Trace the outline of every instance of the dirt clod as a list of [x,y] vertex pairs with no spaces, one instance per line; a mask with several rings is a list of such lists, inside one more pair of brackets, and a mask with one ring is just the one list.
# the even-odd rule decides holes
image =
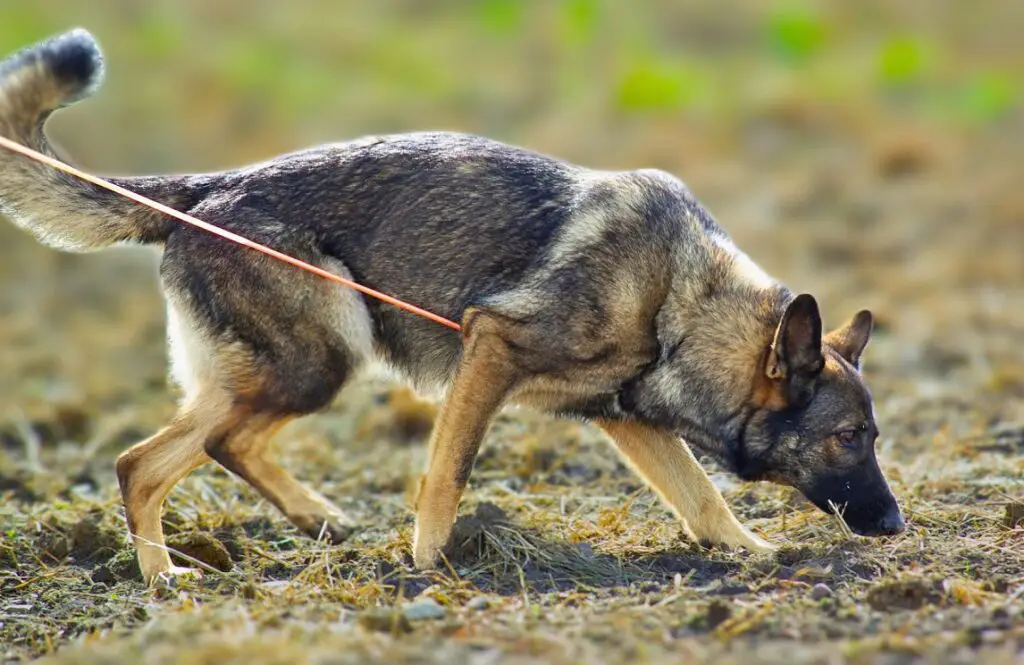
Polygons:
[[921,578],[906,579],[880,583],[873,586],[867,593],[867,601],[874,610],[887,611],[902,609],[918,609],[926,605],[939,603],[942,599],[941,584]]
[[88,411],[76,406],[68,405],[61,405],[49,417],[35,420],[28,424],[32,431],[42,444],[51,445],[64,441],[84,441],[89,435],[91,418]]
[[70,545],[66,536],[62,533],[52,530],[44,530],[39,536],[36,541],[36,547],[42,560],[48,563],[57,563],[63,561],[68,555],[70,551]]
[[733,612],[731,606],[721,599],[714,599],[709,605],[705,617],[705,625],[709,630],[713,630],[732,617]]
[[896,178],[917,174],[926,170],[934,165],[936,161],[936,156],[932,146],[923,137],[908,135],[892,138],[881,147],[877,156],[878,171],[886,178]]
[[[186,555],[222,572],[226,572],[232,569],[232,559],[225,545],[209,533],[195,531],[176,534],[167,538],[167,544],[171,549]],[[177,556],[173,551],[171,556],[176,565],[188,567],[195,565],[183,557]]]
[[93,562],[108,559],[127,546],[126,537],[122,532],[102,523],[102,516],[98,514],[92,514],[79,521],[72,529],[70,553],[79,562]]
[[483,546],[484,533],[488,527],[508,523],[508,516],[502,509],[490,502],[484,502],[479,504],[473,514],[460,517],[455,524],[446,554],[453,560],[458,560],[468,557],[474,557],[480,552]]
[[92,581],[96,583],[112,584],[123,581],[141,581],[142,577],[138,564],[136,553],[133,549],[126,549],[121,551],[104,563],[96,567],[91,576]]
[[212,536],[221,543],[228,553],[232,561],[237,562],[243,560],[246,554],[246,548],[245,541],[247,536],[243,527],[239,525],[228,527],[222,527],[214,530]]
[[379,632],[397,635],[412,632],[412,626],[410,622],[402,612],[394,608],[376,608],[361,613],[357,618],[357,624],[365,630],[373,632]]

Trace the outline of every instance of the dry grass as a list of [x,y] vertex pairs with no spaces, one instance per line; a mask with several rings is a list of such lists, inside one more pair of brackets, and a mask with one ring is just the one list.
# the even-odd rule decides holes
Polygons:
[[[984,652],[988,662],[1013,662],[1024,636],[1024,568],[1021,561],[1022,531],[1009,525],[1010,497],[1000,488],[1020,485],[1021,460],[987,452],[955,463],[942,475],[887,461],[910,521],[908,534],[881,541],[861,540],[783,489],[727,486],[727,496],[745,521],[784,546],[775,557],[703,550],[687,542],[656,500],[618,463],[597,432],[586,426],[518,413],[500,417],[477,473],[444,571],[426,574],[411,570],[409,551],[411,521],[403,484],[384,474],[404,465],[414,474],[423,452],[405,439],[325,452],[328,438],[314,429],[293,431],[287,460],[367,526],[354,541],[336,548],[305,539],[236,480],[213,468],[196,473],[173,494],[166,517],[171,543],[205,569],[202,578],[155,591],[141,588],[109,474],[84,457],[90,448],[42,444],[36,472],[8,459],[3,476],[11,488],[2,512],[8,530],[0,547],[0,632],[10,660],[59,650],[54,662],[127,662],[144,654],[147,662],[405,662],[621,662],[632,661],[748,662],[755,652],[762,662],[816,662],[839,653],[850,662],[873,662],[874,654],[929,654],[942,662],[966,662]],[[407,621],[401,608],[428,597],[446,609],[440,620]],[[58,465],[97,468],[94,475],[57,488],[51,477]],[[365,409],[391,410],[388,386],[355,386],[351,393],[370,393]],[[348,428],[358,432],[373,414],[348,418]],[[984,442],[1002,446],[1002,434]],[[1005,484],[988,483],[1006,473]]]
[[[679,173],[757,262],[796,289],[814,291],[832,325],[864,306],[875,310],[880,326],[866,354],[866,376],[876,399],[882,464],[909,519],[906,534],[876,541],[858,538],[787,490],[714,476],[742,521],[783,547],[772,557],[703,550],[685,540],[676,524],[591,427],[512,410],[497,419],[478,462],[446,570],[425,575],[411,570],[409,487],[425,460],[423,441],[435,409],[384,383],[351,385],[328,413],[289,426],[278,439],[286,465],[357,518],[364,528],[352,541],[334,548],[304,538],[243,484],[211,466],[183,481],[168,502],[165,521],[173,546],[206,565],[203,577],[170,589],[144,590],[127,543],[112,470],[115,455],[165,422],[174,408],[165,380],[163,317],[150,253],[123,251],[80,257],[51,253],[0,223],[0,619],[0,662],[23,662],[45,655],[51,663],[496,663],[958,663],[1004,665],[1024,663],[1024,263],[1024,127],[1019,113],[987,127],[964,129],[904,115],[858,93],[835,105],[800,76],[755,64],[742,104],[718,114],[657,114],[629,120],[600,109],[600,75],[579,97],[553,100],[513,122],[504,97],[546,99],[545,83],[512,66],[515,42],[474,47],[466,72],[503,74],[483,102],[445,93],[427,115],[388,85],[321,111],[304,111],[318,140],[338,139],[356,128],[378,129],[383,106],[397,126],[459,126],[608,167],[656,165]],[[66,127],[83,128],[70,144],[91,163],[191,166],[194,147],[207,165],[305,144],[307,134],[271,134],[306,122],[255,112],[253,131],[233,140],[220,132],[248,115],[241,92],[216,89],[197,96],[208,109],[163,105],[167,92],[204,84],[214,60],[190,50],[179,81],[107,99],[69,115]],[[1020,48],[1001,55],[960,34],[958,62],[1021,63]],[[408,23],[400,37],[425,50],[449,25]],[[190,2],[197,35],[229,28],[223,16]],[[349,55],[369,46],[338,40],[325,22],[309,39]],[[439,619],[409,621],[404,608],[428,598],[445,609]],[[712,29],[721,10],[695,8],[680,30]],[[136,34],[112,12],[103,15],[108,34]],[[127,43],[112,61],[112,72],[141,46]],[[841,58],[808,73],[835,72],[844,85]],[[102,104],[155,114],[104,114]],[[312,22],[280,27],[306,37]],[[743,27],[755,2],[734,16]],[[86,3],[62,2],[77,17]],[[148,144],[142,126],[161,135]]]

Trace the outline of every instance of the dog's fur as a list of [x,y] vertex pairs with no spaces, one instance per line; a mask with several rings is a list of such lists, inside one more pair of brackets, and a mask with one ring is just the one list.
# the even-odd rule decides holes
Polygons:
[[[0,210],[44,243],[69,251],[91,251],[123,242],[163,245],[160,275],[167,304],[173,374],[185,393],[179,413],[165,429],[121,455],[116,464],[128,521],[146,580],[175,572],[166,553],[159,515],[164,496],[188,472],[212,460],[246,480],[303,531],[342,540],[354,528],[344,514],[266,457],[268,441],[285,422],[325,407],[360,367],[380,359],[423,388],[447,387],[417,501],[414,559],[418,567],[434,566],[445,545],[480,442],[495,411],[510,401],[595,422],[611,436],[620,452],[677,514],[691,538],[765,552],[772,547],[741,527],[685,443],[716,459],[746,480],[767,479],[796,486],[823,510],[839,509],[853,530],[866,535],[901,531],[903,519],[872,453],[875,430],[871,399],[856,367],[872,328],[869,312],[823,338],[817,303],[774,282],[740,251],[679,180],[661,171],[597,172],[479,137],[447,133],[424,133],[371,138],[307,150],[253,166],[217,174],[119,178],[114,182],[267,245],[463,323],[462,335],[193,228],[17,155],[0,150]],[[102,58],[92,37],[79,29],[26,49],[0,64],[0,134],[47,152],[43,123],[52,111],[91,94],[101,78]]]

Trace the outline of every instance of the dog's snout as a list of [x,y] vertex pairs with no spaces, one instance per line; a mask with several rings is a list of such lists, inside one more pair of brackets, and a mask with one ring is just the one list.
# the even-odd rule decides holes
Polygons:
[[883,516],[878,522],[876,530],[877,535],[895,535],[903,532],[906,528],[904,519],[898,505],[893,505]]
[[893,501],[887,506],[880,506],[874,510],[847,510],[843,515],[844,520],[854,533],[867,537],[891,536],[901,533],[906,529],[904,518],[897,504]]

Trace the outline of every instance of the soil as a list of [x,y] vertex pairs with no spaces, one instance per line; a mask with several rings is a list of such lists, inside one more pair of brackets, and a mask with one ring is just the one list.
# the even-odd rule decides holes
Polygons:
[[[277,438],[282,463],[357,519],[362,530],[343,545],[329,546],[303,536],[254,492],[219,468],[205,466],[178,485],[165,506],[169,543],[203,574],[157,590],[143,587],[128,543],[112,465],[118,453],[158,429],[174,411],[176,392],[167,382],[163,307],[156,279],[157,254],[147,249],[118,249],[81,257],[46,250],[6,223],[0,225],[0,588],[0,662],[101,663],[716,663],[1023,663],[1024,659],[1024,115],[1018,111],[981,126],[946,124],[873,102],[832,103],[798,90],[709,118],[589,116],[576,128],[548,106],[503,131],[461,106],[451,112],[463,127],[609,169],[654,166],[679,174],[753,259],[792,288],[816,294],[829,327],[869,307],[879,323],[864,360],[881,430],[877,454],[909,521],[906,533],[885,539],[859,539],[785,487],[740,483],[707,464],[740,520],[782,548],[773,556],[709,550],[687,541],[672,517],[592,426],[510,409],[494,422],[471,480],[447,570],[421,574],[411,568],[411,489],[425,460],[425,440],[437,407],[382,379],[348,386],[329,412],[291,424]],[[118,119],[84,105],[54,131],[83,163],[147,170],[146,155],[101,137],[118,133]],[[354,120],[326,134],[327,117],[318,116],[317,140],[337,139],[371,126],[371,119]],[[403,607],[430,598],[445,611],[410,621]],[[981,38],[965,53],[1020,65],[1021,49],[989,56]],[[164,165],[177,170],[198,169],[184,149]],[[224,164],[257,149],[240,145],[219,155]],[[148,131],[176,126],[176,118],[160,116]],[[986,11],[994,18],[1013,3],[993,3]],[[298,148],[298,133],[272,143]]]

